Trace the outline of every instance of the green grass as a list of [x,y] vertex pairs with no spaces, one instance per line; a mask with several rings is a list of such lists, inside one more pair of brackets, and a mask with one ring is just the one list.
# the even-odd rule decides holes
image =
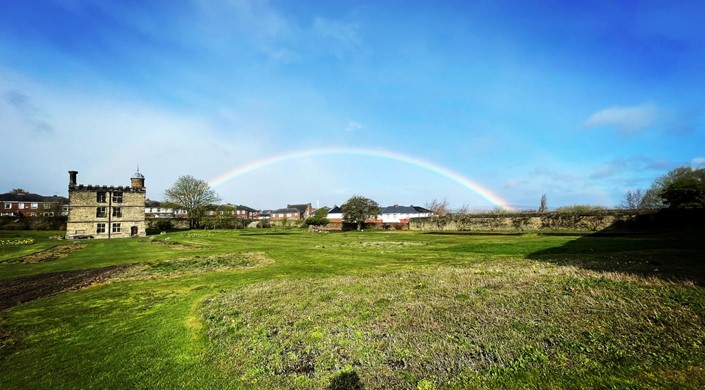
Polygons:
[[363,232],[312,234],[294,229],[235,231],[187,231],[136,239],[81,242],[87,245],[56,260],[25,264],[22,257],[71,243],[48,239],[57,233],[0,232],[0,239],[17,234],[35,237],[35,244],[0,248],[0,279],[118,264],[135,264],[112,281],[81,290],[44,298],[0,312],[0,388],[348,388],[522,388],[531,387],[702,388],[705,384],[705,291],[702,285],[702,233],[609,237],[570,235],[491,236],[405,232]]

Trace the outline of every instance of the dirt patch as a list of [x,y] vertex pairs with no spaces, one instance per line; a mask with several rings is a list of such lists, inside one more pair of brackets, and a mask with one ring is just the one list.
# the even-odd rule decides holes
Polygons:
[[54,261],[58,260],[72,253],[80,250],[86,247],[86,244],[73,244],[69,245],[59,245],[40,252],[33,253],[8,262],[34,263],[38,263]]
[[0,280],[0,311],[23,303],[41,298],[58,294],[62,292],[73,290],[78,290],[92,284],[104,281],[112,277],[112,275],[125,269],[131,265],[118,265],[107,267],[83,270],[49,273],[18,278],[12,279]]

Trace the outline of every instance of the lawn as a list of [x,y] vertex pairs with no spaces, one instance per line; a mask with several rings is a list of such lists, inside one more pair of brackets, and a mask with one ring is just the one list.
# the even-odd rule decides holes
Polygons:
[[0,279],[119,265],[127,266],[109,279],[85,288],[35,300],[0,312],[0,388],[400,388],[419,389],[452,388],[595,388],[705,388],[705,300],[702,231],[620,235],[541,234],[499,235],[369,231],[315,235],[298,229],[228,231],[185,231],[134,239],[69,242],[52,239],[57,233],[0,232]]

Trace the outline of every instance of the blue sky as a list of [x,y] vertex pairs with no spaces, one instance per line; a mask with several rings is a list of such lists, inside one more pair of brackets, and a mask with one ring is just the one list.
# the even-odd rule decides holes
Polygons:
[[[156,200],[181,175],[188,174],[207,180],[254,161],[307,148],[345,147],[381,149],[429,161],[470,179],[517,206],[536,207],[545,192],[551,207],[573,204],[617,205],[627,190],[648,187],[653,179],[680,165],[705,166],[705,8],[698,2],[646,1],[444,1],[252,1],[248,0],[160,1],[4,0],[0,14],[0,135],[3,139],[1,192],[18,187],[44,194],[66,194],[67,170],[79,170],[79,183],[126,185],[138,164],[147,179],[148,197]],[[423,204],[434,198],[445,198],[455,207],[493,208],[487,200],[446,177],[403,162],[369,156],[329,155],[294,159],[247,173],[215,187],[223,201],[259,208],[281,207],[288,203],[340,204],[354,194],[367,195],[382,204]]]

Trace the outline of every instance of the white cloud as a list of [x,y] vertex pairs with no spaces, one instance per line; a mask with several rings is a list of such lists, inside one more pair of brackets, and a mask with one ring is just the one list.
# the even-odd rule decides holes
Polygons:
[[700,168],[705,168],[705,157],[696,157],[691,160],[691,167],[695,169]]
[[[66,193],[66,171],[74,169],[80,172],[79,177],[84,184],[100,184],[125,185],[138,164],[147,178],[148,197],[162,199],[164,189],[171,185],[179,175],[190,174],[206,180],[266,153],[266,146],[259,141],[268,137],[260,130],[261,138],[253,139],[236,130],[224,131],[209,121],[207,116],[199,117],[137,101],[51,89],[33,82],[0,72],[0,137],[17,146],[4,148],[0,162],[5,166],[13,165],[12,174],[0,176],[0,188],[23,188],[43,194]],[[26,112],[42,112],[51,119],[52,132],[37,133],[37,121],[26,120]]]
[[604,109],[593,114],[586,120],[585,126],[590,127],[615,127],[625,134],[633,134],[643,130],[656,124],[661,111],[654,104],[645,104],[640,106],[626,107],[612,107]]

